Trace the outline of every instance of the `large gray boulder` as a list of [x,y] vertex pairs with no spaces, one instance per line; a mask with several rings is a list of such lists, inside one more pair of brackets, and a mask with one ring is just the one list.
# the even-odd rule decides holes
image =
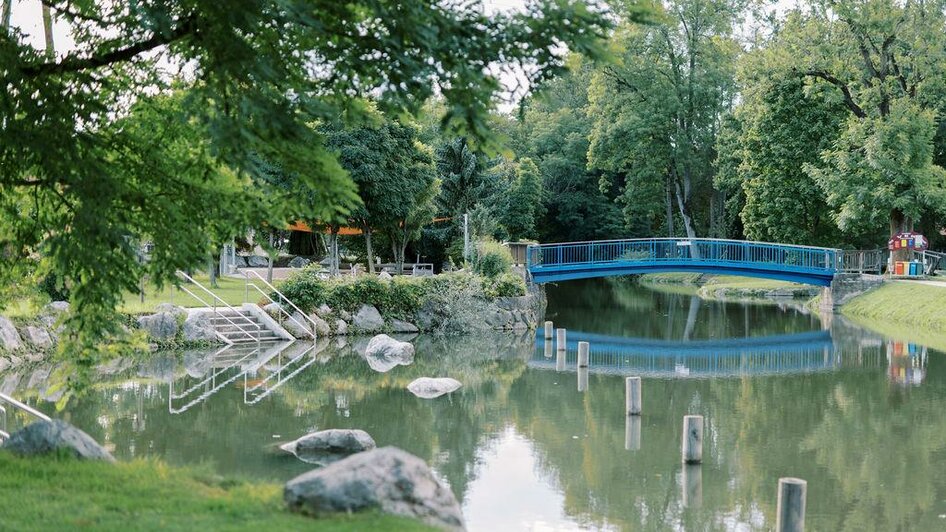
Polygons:
[[32,346],[42,348],[51,346],[53,342],[49,333],[44,328],[33,326],[27,326],[21,329],[23,339]]
[[113,456],[86,433],[62,420],[53,420],[36,422],[14,433],[3,444],[2,448],[9,451],[22,456],[41,455],[63,452],[81,459],[100,460],[115,462]]
[[290,510],[317,516],[339,512],[345,513],[366,510],[379,510],[386,513],[418,519],[430,525],[450,530],[462,530],[464,526],[461,509],[451,490],[443,486],[423,460],[396,447],[386,447],[353,455],[325,467],[308,472],[289,481],[284,487],[284,498]]
[[219,340],[209,314],[204,312],[194,312],[189,315],[184,322],[183,327],[183,340],[195,342],[199,341],[212,342],[218,342]]
[[292,313],[291,318],[287,318],[281,323],[284,329],[298,339],[311,338],[310,330],[311,324],[304,315],[297,311]]
[[0,349],[10,351],[19,349],[22,345],[22,341],[20,336],[13,324],[7,317],[0,316]]
[[188,312],[185,308],[168,303],[158,304],[155,308],[155,313],[168,313],[174,316],[175,319],[182,320],[188,316]]
[[418,327],[411,323],[404,321],[396,319],[392,319],[390,325],[391,331],[397,333],[415,333],[419,332]]
[[143,329],[149,336],[153,340],[165,341],[175,339],[179,328],[178,322],[174,315],[168,312],[153,314],[154,315],[143,316],[138,319],[139,328]]
[[321,317],[317,313],[313,313],[308,315],[313,323],[309,323],[314,329],[317,337],[325,337],[331,335],[331,328],[328,322]]
[[280,449],[295,455],[305,462],[323,464],[334,462],[349,455],[374,449],[376,448],[376,444],[372,437],[365,431],[356,429],[330,429],[307,434],[292,442],[280,445]]
[[288,264],[289,268],[299,269],[304,268],[310,264],[311,260],[301,257],[297,256],[290,260]]
[[368,305],[362,305],[352,318],[352,324],[355,329],[362,332],[376,332],[382,330],[384,326],[384,321],[379,311],[374,306]]
[[376,371],[384,373],[399,365],[408,365],[413,362],[415,350],[413,345],[407,342],[402,342],[384,334],[373,337],[369,342],[365,351],[365,358],[371,368]]
[[250,267],[258,268],[263,267],[268,267],[268,257],[258,256],[254,255],[247,258],[247,262]]
[[436,398],[459,389],[463,385],[458,381],[451,378],[431,378],[423,377],[413,381],[407,386],[408,390],[416,396],[421,398],[428,399]]
[[341,319],[335,320],[335,335],[348,335],[348,326],[347,322]]

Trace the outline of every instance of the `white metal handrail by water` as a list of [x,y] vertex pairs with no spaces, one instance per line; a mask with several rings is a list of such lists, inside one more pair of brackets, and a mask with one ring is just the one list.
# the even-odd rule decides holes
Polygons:
[[[249,288],[251,286],[263,295],[268,300],[277,305],[281,313],[286,315],[292,321],[308,332],[313,339],[316,339],[317,324],[309,315],[304,312],[286,296],[256,272],[251,270],[243,270],[245,281],[245,302],[249,303],[248,298]],[[270,291],[276,295],[309,322],[309,326],[302,324],[283,308],[283,304],[274,300],[271,296],[253,283],[251,283],[249,277],[251,274],[264,284]]]
[[256,332],[255,336],[234,321],[229,317],[218,312],[216,303],[219,302],[223,306],[237,314],[242,314],[238,310],[227,303],[225,301],[182,271],[178,271],[177,275],[188,281],[196,286],[212,297],[215,304],[211,305],[182,285],[181,289],[207,307],[212,309],[214,316],[222,318],[235,327],[241,332],[245,334],[247,338],[256,340],[258,345],[261,341],[261,327],[258,325],[254,325]]
[[[14,408],[45,421],[51,421],[50,417],[28,405],[19,401],[8,395],[0,393],[0,403],[5,403],[10,405]],[[0,414],[2,414],[2,429],[0,429],[0,441],[4,440],[10,437],[7,424],[7,410],[4,406],[0,405]]]
[[[234,361],[225,367],[212,372],[211,375],[205,378],[181,393],[175,394],[173,388],[173,379],[169,384],[168,403],[169,413],[174,414],[180,414],[203,401],[236,380],[241,376],[245,374],[245,370],[239,372],[217,384],[217,377],[234,368],[238,368],[240,364],[258,355],[261,351],[261,347],[257,346],[254,350]],[[186,398],[189,395],[202,387],[206,390],[194,399],[179,408],[173,408],[173,401]],[[214,354],[213,359],[230,348],[227,347]],[[208,384],[210,388],[206,389]]]

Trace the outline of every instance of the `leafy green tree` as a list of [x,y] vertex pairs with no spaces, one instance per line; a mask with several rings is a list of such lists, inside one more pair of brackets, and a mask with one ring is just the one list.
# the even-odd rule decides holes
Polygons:
[[847,108],[847,118],[841,126],[835,144],[822,152],[820,160],[805,166],[805,171],[819,184],[834,212],[835,220],[843,231],[868,230],[888,225],[890,233],[911,229],[926,206],[941,210],[946,201],[946,172],[933,162],[935,137],[938,129],[937,113],[944,108],[946,93],[946,41],[943,6],[938,2],[896,2],[892,0],[816,2],[809,10],[790,12],[764,58],[772,65],[806,79],[810,84],[830,87]]
[[539,169],[531,158],[526,157],[518,162],[515,173],[515,180],[510,187],[507,207],[504,214],[504,223],[511,240],[518,240],[537,237],[537,221],[542,211],[542,184]]
[[[146,271],[157,281],[173,281],[175,269],[202,264],[213,239],[223,233],[227,239],[248,226],[276,225],[301,215],[327,220],[347,214],[357,201],[354,186],[310,124],[341,114],[351,119],[363,115],[362,96],[373,95],[385,111],[413,111],[435,92],[443,95],[446,109],[442,123],[453,134],[489,142],[487,115],[500,84],[485,66],[522,63],[535,83],[561,71],[567,48],[597,57],[608,24],[606,14],[579,1],[537,1],[518,12],[487,15],[478,5],[426,0],[406,3],[389,1],[315,2],[295,0],[248,2],[181,0],[136,2],[131,9],[123,3],[50,1],[54,15],[70,27],[75,50],[50,59],[28,44],[22,34],[5,28],[0,34],[0,177],[0,245],[7,260],[0,262],[0,282],[14,282],[15,265],[42,251],[43,266],[71,284],[74,317],[69,320],[70,356],[91,363],[98,357],[97,342],[117,327],[116,303]],[[301,204],[291,192],[266,193],[250,178],[258,173],[255,155],[282,166],[317,203]],[[155,104],[155,94],[168,94],[172,82],[184,83],[188,93],[178,106]],[[158,240],[158,252],[148,264],[138,265],[136,245],[146,239]],[[167,65],[187,65],[187,74],[169,77]]]
[[[625,25],[616,33],[614,41],[619,64],[601,67],[591,85],[591,115],[595,117],[589,150],[589,164],[606,172],[605,177],[624,176],[623,192],[626,209],[638,217],[653,218],[658,214],[661,197],[672,196],[688,237],[693,238],[712,224],[698,220],[699,211],[722,212],[712,189],[718,122],[731,105],[735,94],[734,71],[739,48],[733,36],[733,27],[744,5],[739,0],[672,0],[665,3],[664,14],[655,24],[647,26]],[[697,198],[714,201],[713,209],[708,202],[697,206]]]
[[543,213],[539,213],[538,238],[544,242],[589,240],[614,237],[624,232],[621,213],[612,190],[603,190],[598,186],[601,172],[588,167],[588,138],[593,121],[588,108],[587,89],[592,70],[590,65],[573,56],[571,60],[572,71],[543,85],[541,93],[523,103],[524,111],[517,143],[519,155],[531,158],[536,164],[542,176],[543,200]]
[[[765,66],[746,61],[741,104],[737,109],[738,129],[731,145],[719,149],[721,160],[725,155],[736,159],[736,163],[720,165],[719,181],[729,179],[744,192],[745,202],[740,215],[746,238],[757,240],[800,244],[836,246],[840,244],[841,237],[822,192],[816,183],[803,169],[804,165],[818,162],[819,154],[835,142],[846,112],[839,96],[823,87],[807,90],[803,80],[796,77],[777,76],[765,71]],[[735,122],[724,122],[724,132],[729,133]]]

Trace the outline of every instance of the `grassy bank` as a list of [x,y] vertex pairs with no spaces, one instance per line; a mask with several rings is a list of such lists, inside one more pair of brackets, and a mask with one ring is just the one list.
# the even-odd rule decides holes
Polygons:
[[709,275],[689,273],[661,273],[644,275],[639,278],[641,283],[658,290],[676,293],[695,294],[707,299],[735,299],[758,298],[810,298],[814,294],[811,287],[794,283],[768,279],[721,275]]
[[917,342],[942,350],[946,350],[946,287],[903,281],[892,281],[857,297],[845,304],[841,309],[841,314],[855,322],[888,336],[907,341]]
[[374,530],[432,530],[416,521],[373,513],[346,515],[316,519],[289,513],[282,502],[282,488],[278,485],[221,480],[208,473],[197,470],[173,468],[158,462],[141,460],[117,464],[82,462],[65,458],[18,458],[0,450],[0,529],[7,530],[265,530],[314,530],[337,531]]

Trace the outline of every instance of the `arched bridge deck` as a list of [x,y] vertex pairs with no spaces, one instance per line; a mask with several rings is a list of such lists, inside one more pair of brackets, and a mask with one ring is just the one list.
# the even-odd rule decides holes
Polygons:
[[666,272],[712,273],[774,279],[820,286],[830,286],[840,266],[843,253],[837,249],[817,247],[716,239],[655,238],[531,245],[527,252],[527,268],[534,283],[541,283],[599,277]]

